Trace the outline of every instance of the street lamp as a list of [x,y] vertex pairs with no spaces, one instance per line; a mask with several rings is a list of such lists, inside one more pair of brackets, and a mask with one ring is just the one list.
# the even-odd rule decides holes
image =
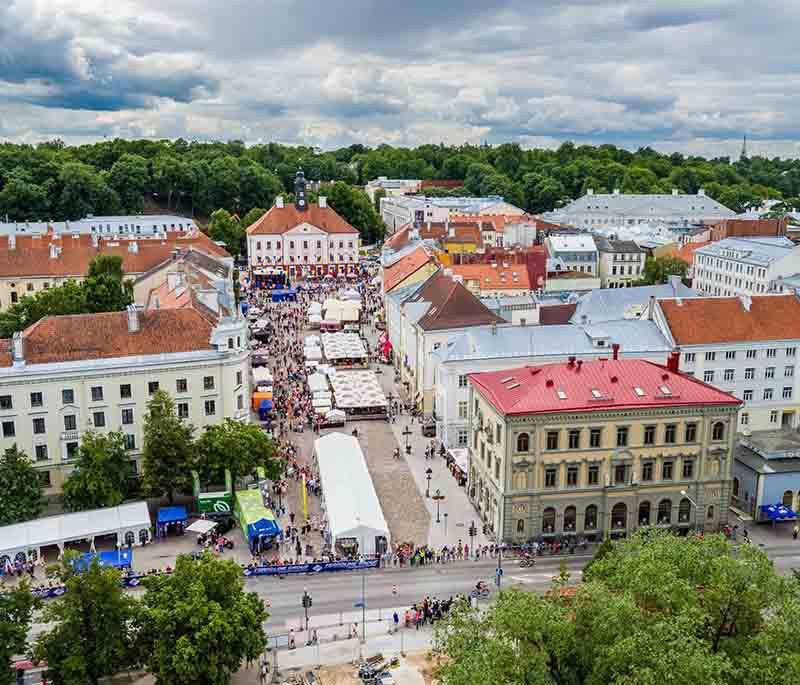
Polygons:
[[445,496],[440,493],[440,489],[436,489],[434,496],[432,497],[436,502],[437,508],[436,523],[441,523],[440,514],[440,502],[445,499]]
[[407,456],[411,454],[411,449],[409,441],[410,435],[411,437],[412,432],[409,426],[406,426],[402,432],[402,435],[405,437],[406,443],[405,447]]
[[681,490],[680,493],[683,497],[687,499],[697,510],[698,506],[689,496],[685,490]]
[[305,619],[305,629],[308,633],[309,625],[309,619],[308,610],[312,605],[312,598],[307,592],[306,588],[303,589],[302,604],[303,609],[304,607]]
[[426,498],[430,498],[430,483],[433,471],[430,467],[425,470],[427,482],[426,493]]

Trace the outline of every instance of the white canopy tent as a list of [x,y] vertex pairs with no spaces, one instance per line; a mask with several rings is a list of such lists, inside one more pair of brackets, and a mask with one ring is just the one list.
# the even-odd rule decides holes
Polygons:
[[65,514],[37,519],[0,528],[0,558],[7,556],[12,559],[17,555],[35,551],[39,556],[41,547],[55,545],[63,551],[64,545],[69,542],[88,540],[93,541],[95,537],[117,534],[117,546],[122,546],[132,539],[134,545],[150,539],[151,520],[146,502],[134,502],[115,507]]
[[318,347],[305,347],[304,350],[304,356],[306,360],[314,361],[318,361],[322,359],[322,350]]
[[307,310],[309,315],[315,314],[320,315],[322,312],[322,307],[321,303],[317,302],[311,302]]
[[356,359],[367,360],[367,351],[359,335],[355,333],[340,333],[326,333],[322,334],[322,346],[324,351],[325,357],[328,362],[347,359]]
[[386,407],[388,403],[374,371],[343,371],[330,378],[336,405],[339,409],[348,409],[370,407]]
[[332,544],[344,539],[356,539],[360,553],[370,555],[377,553],[376,538],[383,537],[389,546],[390,534],[359,443],[355,437],[337,431],[317,439],[314,444],[314,451],[320,475],[323,503]]
[[267,367],[253,367],[252,372],[254,383],[257,386],[261,385],[272,386],[274,381],[273,377],[270,371]]
[[307,384],[312,393],[320,391],[328,391],[328,382],[326,376],[319,373],[315,373],[307,376]]

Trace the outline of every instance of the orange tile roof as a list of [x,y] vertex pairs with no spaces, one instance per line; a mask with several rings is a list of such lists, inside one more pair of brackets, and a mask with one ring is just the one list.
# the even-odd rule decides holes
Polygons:
[[800,339],[800,299],[792,295],[764,295],[750,297],[750,310],[746,310],[744,298],[734,297],[720,297],[673,299],[658,300],[659,305],[665,317],[673,337],[678,345],[697,345],[717,343]]
[[404,257],[400,259],[395,263],[384,269],[384,292],[389,292],[423,266],[433,261],[424,247],[419,246]]
[[357,235],[358,231],[330,207],[320,207],[312,202],[305,211],[299,211],[294,204],[288,203],[283,207],[274,206],[258,220],[246,229],[247,235],[278,235],[283,234],[301,224],[308,223],[328,233],[339,234],[352,234]]
[[462,276],[467,285],[472,281],[479,281],[479,290],[500,290],[504,289],[513,290],[532,290],[526,265],[511,265],[507,267],[500,265],[495,267],[490,264],[465,264],[465,265],[452,265],[453,274]]
[[[91,261],[99,255],[115,255],[123,258],[123,271],[127,274],[140,274],[169,259],[175,249],[193,248],[212,256],[228,257],[226,250],[215,243],[206,235],[198,231],[188,233],[170,232],[165,239],[136,239],[130,238],[110,239],[100,239],[97,248],[93,245],[91,235],[55,237],[50,233],[40,238],[30,236],[17,236],[15,248],[9,248],[8,236],[0,237],[0,278],[50,277],[61,278],[85,276]],[[57,257],[51,257],[50,244],[61,248]],[[130,252],[129,245],[136,243],[137,252]]]
[[674,256],[691,265],[693,264],[694,254],[695,251],[700,248],[710,244],[712,241],[706,241],[702,242],[691,242],[686,244],[674,252]]
[[[140,331],[129,333],[126,312],[117,312],[68,316],[47,316],[23,331],[25,364],[40,364],[145,355],[177,353],[213,349],[210,340],[213,322],[194,308],[139,311]],[[11,366],[11,361],[7,341],[3,342],[0,366]]]
[[398,250],[409,243],[409,237],[411,225],[407,224],[403,227],[402,227],[384,242],[384,246],[394,250]]

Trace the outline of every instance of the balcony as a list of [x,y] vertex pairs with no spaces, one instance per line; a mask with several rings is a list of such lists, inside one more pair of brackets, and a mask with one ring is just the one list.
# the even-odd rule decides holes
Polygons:
[[75,441],[80,439],[80,431],[76,430],[70,431],[65,431],[60,434],[60,439],[63,441]]

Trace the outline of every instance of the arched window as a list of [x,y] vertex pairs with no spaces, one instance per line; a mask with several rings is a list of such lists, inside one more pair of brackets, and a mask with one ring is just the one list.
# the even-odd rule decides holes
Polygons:
[[518,519],[517,522],[516,526],[516,530],[518,534],[524,534],[525,530],[525,520],[523,519]]
[[713,520],[714,516],[714,506],[710,505],[707,510],[707,520]]
[[793,503],[793,494],[791,490],[788,490],[783,493],[782,502],[783,506],[788,507],[786,508],[791,508]]
[[716,441],[720,441],[724,439],[725,435],[725,425],[722,421],[713,423],[712,432],[712,440]]
[[586,507],[585,513],[584,526],[584,530],[595,530],[597,527],[597,507],[594,505],[590,505]]
[[672,505],[671,500],[667,499],[663,499],[659,504],[658,509],[658,515],[657,522],[660,524],[669,524],[671,521],[671,515]]
[[576,508],[573,506],[568,506],[564,512],[564,532],[574,532],[576,529]]
[[139,534],[139,540],[141,544],[145,544],[148,540],[150,536],[150,533],[148,529],[140,529]]
[[645,501],[640,503],[639,508],[638,520],[640,526],[645,526],[650,524],[651,506],[649,501]]
[[124,542],[126,546],[133,546],[135,543],[135,535],[133,531],[126,531],[124,538]]
[[613,529],[623,529],[627,528],[627,506],[623,503],[617,503],[612,510],[612,520],[611,524]]
[[691,513],[691,503],[688,498],[684,498],[679,502],[678,519],[679,523],[687,523],[690,521]]
[[520,433],[517,437],[517,452],[528,452],[529,450],[530,441],[528,433]]
[[733,479],[732,488],[732,493],[735,498],[739,495],[740,483],[738,478],[734,477]]
[[553,533],[555,529],[556,509],[549,507],[544,510],[543,515],[543,522],[542,529],[544,533]]

